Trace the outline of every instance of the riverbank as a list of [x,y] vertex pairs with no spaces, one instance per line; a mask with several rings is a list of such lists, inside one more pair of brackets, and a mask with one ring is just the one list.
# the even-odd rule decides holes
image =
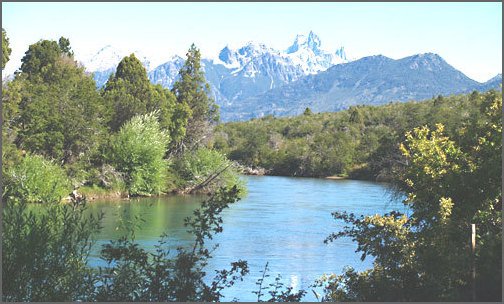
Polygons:
[[[241,174],[245,176],[263,176],[282,177],[305,178],[336,180],[349,180],[360,181],[381,182],[385,182],[387,181],[368,178],[366,178],[344,175],[318,176],[298,176],[278,175],[269,173],[269,171],[263,168],[253,168],[241,166]],[[77,189],[77,192],[85,197],[89,201],[108,199],[115,200],[125,200],[132,198],[128,193],[129,192],[119,189],[106,189],[96,186],[84,186]],[[188,189],[184,188],[185,189],[174,189],[168,192],[156,195],[138,196],[139,197],[163,197],[175,195],[194,195],[209,194],[209,191],[199,191],[195,193],[189,193]],[[70,200],[69,196],[66,200]]]

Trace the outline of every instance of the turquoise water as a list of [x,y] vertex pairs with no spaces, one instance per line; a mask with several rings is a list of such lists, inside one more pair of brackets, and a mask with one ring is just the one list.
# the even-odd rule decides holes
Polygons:
[[[230,268],[230,263],[239,259],[248,261],[250,272],[243,281],[238,283],[224,293],[227,301],[237,298],[241,301],[255,301],[258,297],[251,292],[257,289],[255,283],[260,277],[265,264],[269,262],[270,275],[268,283],[272,283],[277,274],[281,274],[283,283],[296,289],[305,289],[324,273],[341,273],[344,267],[349,265],[359,270],[363,270],[372,266],[372,259],[360,260],[360,254],[355,253],[356,245],[349,239],[341,239],[329,244],[323,244],[324,239],[331,233],[341,229],[342,223],[335,222],[330,213],[336,211],[344,211],[368,215],[377,213],[382,214],[391,210],[406,211],[400,200],[394,199],[385,184],[362,181],[260,176],[246,176],[248,195],[222,213],[224,231],[207,244],[219,244],[206,269],[210,280],[215,270]],[[171,247],[188,246],[192,245],[192,239],[183,226],[183,219],[191,214],[205,197],[201,196],[170,196],[161,198],[148,198],[126,201],[99,201],[89,204],[91,211],[96,212],[100,210],[105,213],[104,228],[98,237],[94,252],[98,252],[100,245],[118,237],[123,233],[119,219],[128,226],[135,217],[146,220],[137,223],[136,240],[146,249],[152,249],[163,232],[168,232]],[[90,259],[93,266],[104,265],[103,261],[94,256]],[[316,300],[313,294],[310,290],[304,300]]]

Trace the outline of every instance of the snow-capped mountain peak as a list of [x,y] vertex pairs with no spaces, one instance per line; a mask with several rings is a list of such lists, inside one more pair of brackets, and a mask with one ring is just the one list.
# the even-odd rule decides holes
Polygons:
[[137,50],[133,51],[120,50],[111,45],[107,45],[98,50],[98,51],[87,56],[82,60],[82,64],[85,66],[88,71],[93,72],[98,72],[109,71],[110,69],[114,69],[123,58],[133,53],[140,60],[147,70],[150,70],[151,66],[150,60],[142,52]]
[[324,70],[336,64],[348,62],[346,54],[343,47],[341,47],[334,52],[327,51],[321,48],[321,39],[312,31],[307,35],[298,34],[293,43],[285,52],[290,59],[296,64],[300,65],[305,74],[314,74]]
[[120,61],[126,54],[125,52],[115,48],[111,45],[107,45],[102,48],[95,53],[88,56],[83,60],[83,64],[88,71],[104,71],[109,69],[114,66],[116,66]]
[[289,54],[294,53],[301,49],[308,49],[315,53],[317,55],[321,54],[320,53],[321,41],[319,37],[312,31],[310,31],[308,35],[300,34],[296,35],[296,37],[292,45],[288,48],[287,47],[286,53]]
[[[202,59],[202,67],[211,86],[213,94],[219,104],[228,104],[240,99],[246,98],[289,83],[309,74],[314,74],[323,71],[336,64],[348,61],[343,46],[336,50],[330,51],[323,49],[321,39],[311,30],[310,33],[296,36],[291,46],[285,50],[276,50],[262,43],[250,41],[241,45],[225,46],[214,56],[207,56]],[[149,80],[154,83],[171,88],[179,76],[178,72],[184,63],[184,58],[176,55],[170,58],[161,56],[154,62],[152,56],[148,59],[139,52],[133,52],[141,60],[148,71]],[[103,86],[111,73],[113,73],[119,62],[124,56],[129,56],[132,52],[121,52],[111,46],[106,46],[98,51],[83,65],[93,73],[98,86]]]

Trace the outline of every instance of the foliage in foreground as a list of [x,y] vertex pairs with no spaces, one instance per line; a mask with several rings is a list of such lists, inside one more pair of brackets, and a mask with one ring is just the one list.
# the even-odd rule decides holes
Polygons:
[[43,205],[35,212],[24,201],[8,200],[3,212],[3,277],[9,279],[3,280],[3,300],[8,301],[208,301],[215,301],[219,299],[224,288],[230,286],[248,272],[247,263],[243,261],[232,262],[230,269],[217,271],[215,278],[209,285],[203,281],[205,274],[204,268],[212,252],[205,247],[205,242],[215,234],[222,231],[222,220],[219,213],[238,200],[239,189],[234,187],[227,190],[223,188],[204,202],[191,218],[184,220],[188,230],[195,238],[193,248],[179,248],[176,256],[170,255],[165,239],[161,239],[154,253],[150,253],[139,247],[132,236],[127,236],[104,246],[100,255],[109,264],[97,271],[87,266],[87,260],[90,252],[92,236],[100,230],[101,214],[97,217],[85,212],[85,205],[52,203]]
[[[145,301],[153,302],[174,301],[218,301],[222,299],[223,291],[242,279],[249,271],[247,261],[240,260],[230,263],[230,269],[216,270],[212,279],[208,283],[206,267],[216,246],[208,249],[205,243],[223,230],[221,212],[239,200],[240,191],[237,187],[221,188],[202,203],[200,208],[195,210],[192,216],[185,219],[185,225],[194,238],[193,246],[178,249],[174,255],[170,250],[166,235],[162,235],[153,253],[142,248],[135,240],[134,228],[129,227],[129,233],[118,239],[102,246],[100,258],[107,262],[105,266],[97,269],[91,268],[87,264],[94,235],[99,232],[103,213],[96,216],[86,212],[85,203],[62,204],[54,203],[41,205],[35,210],[30,205],[18,200],[9,200],[3,211],[3,277],[8,279],[3,281],[3,301]],[[259,290],[255,292],[260,302],[267,290],[270,296],[269,301],[299,301],[306,292],[293,292],[291,287],[285,288],[278,277],[273,284],[266,285],[267,264],[262,279],[258,281]]]
[[85,215],[83,207],[74,208],[72,205],[53,202],[39,206],[43,209],[31,208],[24,200],[8,199],[3,208],[2,253],[2,277],[3,291],[2,300],[19,302],[34,301],[60,301],[81,300],[86,301],[91,299],[94,279],[92,271],[87,265],[87,259],[90,250],[92,234],[98,231],[99,227],[100,217]]
[[[327,241],[342,237],[350,237],[359,244],[357,251],[362,253],[362,259],[372,255],[375,259],[373,268],[362,272],[357,272],[350,268],[344,274],[327,277],[319,282],[326,290],[325,300],[334,301],[470,301],[472,297],[471,267],[473,260],[476,268],[476,301],[502,301],[502,206],[501,178],[502,128],[501,120],[502,110],[502,96],[495,91],[474,97],[474,101],[481,111],[482,116],[476,116],[457,131],[456,141],[445,135],[444,126],[439,124],[432,130],[427,127],[416,128],[406,134],[406,140],[400,147],[408,164],[402,169],[398,187],[408,195],[404,203],[411,208],[411,214],[407,215],[395,211],[388,214],[360,217],[342,212],[333,213],[335,218],[347,224],[342,231],[331,235]],[[471,252],[471,223],[477,226],[477,243],[474,258]]]
[[201,208],[195,210],[192,217],[185,219],[185,225],[196,240],[191,248],[179,248],[175,257],[168,250],[165,236],[163,236],[157,245],[155,253],[150,253],[141,247],[132,239],[125,237],[104,246],[102,252],[102,256],[108,263],[105,268],[100,268],[98,275],[99,286],[96,291],[96,301],[218,301],[221,296],[221,291],[227,286],[233,285],[235,281],[240,280],[248,271],[247,263],[241,260],[231,263],[231,269],[217,271],[214,280],[209,284],[205,283],[203,279],[206,274],[204,268],[211,257],[211,250],[205,247],[206,241],[223,230],[220,213],[238,200],[239,189],[234,187],[227,190],[223,188],[201,204]]

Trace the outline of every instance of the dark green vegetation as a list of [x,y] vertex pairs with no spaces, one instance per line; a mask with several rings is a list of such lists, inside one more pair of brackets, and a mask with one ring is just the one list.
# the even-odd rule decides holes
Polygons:
[[[239,199],[240,191],[230,162],[223,153],[246,165],[267,167],[274,174],[305,176],[347,175],[352,177],[390,180],[397,190],[407,194],[405,202],[412,211],[408,216],[399,212],[363,217],[339,211],[333,213],[335,219],[345,222],[344,229],[327,237],[328,242],[343,236],[356,240],[363,259],[369,255],[375,258],[374,268],[359,273],[350,268],[344,274],[322,278],[317,284],[325,290],[321,299],[335,301],[466,301],[472,299],[471,264],[476,267],[475,300],[502,301],[502,219],[501,211],[502,95],[494,91],[377,107],[361,106],[337,113],[314,114],[308,109],[299,117],[279,119],[273,117],[219,126],[215,135],[210,131],[218,120],[218,109],[207,96],[208,89],[199,64],[199,51],[193,46],[189,49],[188,58],[172,91],[149,84],[145,70],[134,56],[124,58],[104,89],[97,92],[93,78],[75,63],[68,38],[57,41],[42,40],[30,46],[14,79],[3,86],[2,169],[3,177],[3,301],[219,301],[223,289],[232,285],[248,273],[247,263],[241,260],[231,263],[231,269],[217,271],[211,283],[204,282],[206,264],[212,253],[205,242],[223,230],[220,212]],[[133,195],[152,195],[174,190],[215,192],[184,223],[194,238],[193,246],[171,253],[165,248],[166,238],[161,238],[156,251],[150,254],[135,242],[135,220],[125,223],[131,233],[104,246],[100,255],[108,264],[98,269],[88,268],[87,261],[93,236],[100,227],[100,217],[84,216],[85,201],[75,196],[70,203],[60,203],[75,187],[84,186],[123,192]],[[258,302],[268,292],[271,301],[299,301],[306,292],[284,288],[279,279],[269,285],[266,281],[267,264],[258,283]],[[477,225],[475,254],[470,251],[470,224]],[[44,212],[35,215],[28,202],[43,202]],[[3,31],[3,49],[8,49],[8,42]]]
[[463,139],[459,133],[470,125],[485,119],[480,107],[483,94],[475,92],[471,94],[446,97],[439,96],[433,99],[421,102],[393,103],[382,106],[355,106],[342,112],[313,114],[308,107],[302,115],[289,118],[277,118],[270,116],[245,122],[235,122],[219,125],[216,130],[213,146],[241,164],[252,167],[263,167],[272,175],[322,177],[336,175],[359,179],[392,181],[395,177],[394,171],[402,158],[399,144],[406,139],[405,133],[417,127],[426,126],[432,129],[439,123],[444,124],[446,134],[458,143]]
[[10,56],[12,50],[11,49],[9,46],[9,39],[7,38],[5,30],[2,27],[2,69],[4,69],[6,64],[9,60],[9,56]]
[[[227,165],[220,175],[209,169],[197,177],[200,182],[210,179],[203,185],[196,184],[196,177],[188,174],[180,163],[185,162],[194,151],[205,147],[215,125],[218,121],[218,109],[207,95],[208,87],[200,66],[200,54],[194,45],[188,50],[186,63],[180,72],[180,78],[172,91],[150,83],[145,69],[134,54],[124,58],[103,89],[97,90],[94,81],[74,59],[69,40],[63,37],[56,41],[42,40],[30,46],[22,60],[22,64],[14,79],[3,84],[3,174],[8,177],[5,186],[9,193],[19,196],[26,191],[30,201],[44,201],[38,198],[51,191],[50,185],[42,182],[36,187],[21,185],[22,178],[31,181],[39,178],[37,170],[25,169],[23,177],[12,175],[28,165],[24,158],[43,157],[62,169],[60,178],[69,180],[66,189],[59,188],[55,193],[61,197],[67,196],[74,188],[82,187],[84,192],[118,192],[127,195],[154,195],[176,191],[210,191],[224,184],[228,185],[237,180],[236,169],[219,152],[212,151],[200,166],[221,170],[220,165]],[[8,49],[8,40],[3,32],[4,47]]]

